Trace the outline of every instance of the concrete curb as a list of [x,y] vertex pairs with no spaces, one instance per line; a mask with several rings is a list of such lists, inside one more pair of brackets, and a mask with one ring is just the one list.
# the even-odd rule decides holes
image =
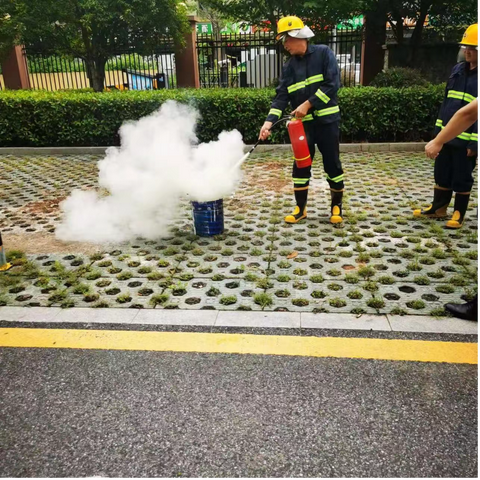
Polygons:
[[[104,155],[107,148],[111,148],[106,146],[95,146],[91,147],[0,147],[0,155],[14,155],[18,156],[27,155]],[[366,153],[389,152],[418,152],[423,151],[426,144],[425,142],[400,142],[398,143],[346,143],[340,144],[340,149],[341,153]],[[277,150],[290,150],[290,144],[269,144],[265,145],[259,145],[256,150],[258,152],[269,152]]]
[[66,324],[85,323],[94,324],[167,325],[221,327],[267,328],[334,329],[401,332],[477,335],[477,323],[451,318],[437,319],[425,316],[362,315],[358,317],[352,314],[318,314],[294,312],[250,312],[199,310],[171,310],[153,309],[143,310],[106,308],[108,309],[81,308],[63,309],[56,307],[0,307],[0,321],[11,322],[56,323]]

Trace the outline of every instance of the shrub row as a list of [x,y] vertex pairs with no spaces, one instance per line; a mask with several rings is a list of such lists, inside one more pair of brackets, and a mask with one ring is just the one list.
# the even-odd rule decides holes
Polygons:
[[[114,92],[97,93],[86,91],[43,92],[39,91],[5,91],[0,93],[0,146],[88,146],[119,145],[118,130],[124,121],[138,119],[153,112],[168,98],[191,104],[200,110],[201,118],[198,128],[198,139],[203,142],[215,139],[222,130],[238,129],[242,134],[246,143],[254,143],[274,95],[274,89],[180,89],[178,90]],[[429,140],[443,93],[443,86],[438,86],[412,87],[403,89],[366,87],[344,88],[339,91],[339,101],[342,117],[341,129],[343,142],[413,141]],[[288,143],[287,130],[282,127],[275,131],[271,138],[273,143]]]

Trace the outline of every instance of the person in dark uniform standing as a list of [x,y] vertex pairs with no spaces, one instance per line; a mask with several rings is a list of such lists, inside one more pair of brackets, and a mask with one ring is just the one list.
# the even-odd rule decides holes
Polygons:
[[[456,192],[454,204],[454,212],[452,218],[446,224],[447,228],[457,229],[462,227],[468,206],[470,194],[474,181],[472,173],[476,165],[478,146],[478,138],[477,121],[472,126],[445,144],[435,160],[434,175],[435,180],[434,195],[432,203],[428,208],[414,210],[414,216],[439,218],[445,217],[454,191]],[[478,91],[478,77],[477,73],[478,51],[478,25],[474,24],[467,29],[460,43],[461,47],[464,51],[465,61],[455,65],[448,80],[444,98],[436,124],[435,135],[444,129],[456,112],[476,99]]]
[[[478,119],[478,98],[459,110],[450,120],[445,128],[431,141],[426,145],[425,150],[427,157],[432,159],[436,159],[445,144],[455,138],[474,124]],[[467,320],[478,321],[478,293],[473,299],[465,303],[461,304],[448,303],[444,305],[444,308],[455,317]]]
[[[285,49],[290,53],[291,57],[284,66],[280,83],[276,90],[276,96],[258,138],[265,140],[270,134],[270,126],[282,116],[289,102],[293,109],[292,115],[303,121],[312,161],[317,146],[322,155],[324,168],[331,193],[331,204],[330,221],[335,224],[343,222],[342,209],[342,202],[344,187],[344,175],[339,154],[339,130],[340,112],[337,100],[337,92],[340,86],[338,65],[334,53],[326,45],[309,45],[307,40],[315,36],[310,28],[306,26],[300,18],[293,16],[289,16],[279,19],[277,40],[282,41]],[[286,223],[295,223],[307,217],[307,203],[311,172],[311,166],[299,168],[294,160],[293,171],[293,184],[296,203],[296,207],[293,213],[285,217]]]

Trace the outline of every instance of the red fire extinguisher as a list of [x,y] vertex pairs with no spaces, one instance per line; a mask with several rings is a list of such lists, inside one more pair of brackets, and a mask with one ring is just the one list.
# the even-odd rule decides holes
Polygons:
[[288,131],[291,143],[295,161],[298,168],[304,168],[310,166],[312,162],[310,155],[309,149],[303,123],[300,119],[292,119],[288,124]]
[[[310,166],[312,162],[310,155],[306,136],[302,121],[294,118],[292,120],[290,115],[275,121],[270,128],[271,131],[279,122],[287,121],[289,135],[295,160],[298,168],[304,168]],[[259,139],[251,148],[233,167],[233,169],[239,168],[260,143],[263,140]]]

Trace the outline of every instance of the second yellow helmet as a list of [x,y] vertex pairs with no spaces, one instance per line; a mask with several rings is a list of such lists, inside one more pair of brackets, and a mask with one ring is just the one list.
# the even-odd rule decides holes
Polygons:
[[460,45],[471,46],[479,47],[478,46],[478,24],[474,24],[469,26],[465,32],[461,41],[460,40]]

